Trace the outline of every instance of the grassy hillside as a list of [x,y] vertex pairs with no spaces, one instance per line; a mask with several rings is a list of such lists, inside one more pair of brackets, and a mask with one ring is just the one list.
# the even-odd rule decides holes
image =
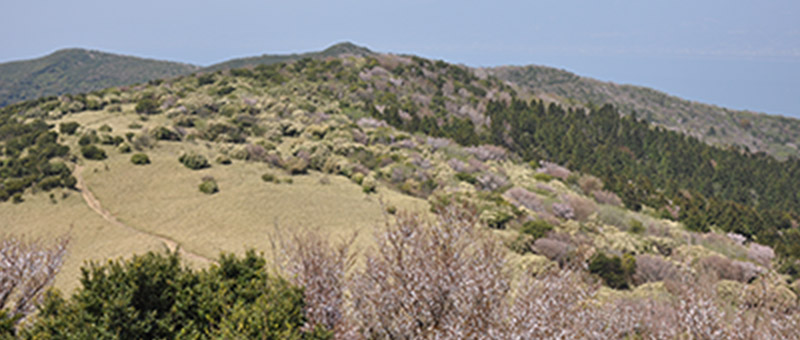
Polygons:
[[558,101],[568,105],[596,105],[613,104],[625,114],[636,112],[637,116],[655,124],[691,135],[709,143],[724,145],[737,145],[753,152],[763,151],[782,159],[787,157],[800,155],[800,120],[784,117],[746,111],[731,110],[720,107],[686,100],[644,87],[628,85],[620,85],[579,76],[566,71],[542,66],[507,66],[485,69],[488,73],[516,84],[540,97]]
[[[310,230],[322,240],[336,240],[358,233],[355,246],[366,271],[376,266],[364,259],[408,250],[418,271],[435,273],[423,252],[370,236],[384,230],[384,222],[419,223],[402,211],[417,212],[420,219],[432,218],[428,212],[462,206],[469,214],[445,220],[443,235],[432,231],[399,233],[399,237],[430,246],[434,256],[468,253],[473,248],[448,223],[459,226],[465,216],[482,230],[475,249],[490,255],[497,275],[540,280],[569,271],[578,273],[571,287],[590,287],[577,305],[648,310],[625,304],[678,301],[670,308],[689,305],[744,312],[742,318],[761,311],[753,307],[795,312],[800,306],[798,201],[794,195],[800,163],[710,147],[696,140],[625,117],[609,106],[589,112],[550,104],[502,80],[465,67],[415,57],[378,54],[310,59],[173,78],[164,81],[20,103],[0,110],[0,180],[2,231],[48,237],[72,229],[73,248],[57,284],[65,290],[75,286],[80,262],[178,246],[195,266],[204,266],[220,252],[242,253],[248,248],[269,252],[278,235]],[[483,270],[481,256],[454,257],[455,268]],[[703,300],[690,300],[696,282],[703,282]],[[443,284],[420,276],[422,286]],[[499,290],[514,296],[504,280]]]
[[37,59],[18,61],[0,64],[0,106],[5,106],[15,102],[47,96],[88,92],[114,86],[135,84],[155,79],[166,78],[195,72],[199,67],[181,63],[154,60],[81,49],[65,49]]

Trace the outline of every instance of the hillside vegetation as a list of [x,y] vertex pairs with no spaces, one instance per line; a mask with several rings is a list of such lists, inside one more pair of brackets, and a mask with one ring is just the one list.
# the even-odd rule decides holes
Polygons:
[[[252,332],[299,338],[554,338],[561,334],[569,338],[779,338],[798,330],[800,258],[798,163],[734,148],[713,147],[678,132],[658,128],[607,106],[586,110],[546,102],[495,77],[464,67],[413,56],[379,55],[318,58],[214,72],[11,105],[0,110],[2,154],[0,172],[7,202],[0,203],[0,214],[59,212],[65,219],[16,218],[13,231],[41,235],[74,222],[73,242],[140,242],[129,251],[138,253],[166,240],[180,246],[180,255],[209,259],[186,270],[177,254],[152,254],[88,267],[72,297],[47,296],[39,319],[9,329],[29,338],[51,334],[109,334],[109,338],[245,337]],[[86,207],[76,203],[77,189],[89,190],[103,208],[91,207],[103,218],[96,225],[114,230],[104,235],[82,228]],[[75,253],[88,259],[121,255],[102,248],[92,253]],[[262,258],[245,250],[279,250]],[[67,260],[64,273],[77,271],[78,262]],[[186,322],[189,335],[175,327]]]
[[[517,85],[517,91],[528,92],[537,98],[550,102],[554,101],[565,107],[577,107],[592,108],[611,103],[624,114],[636,112],[638,117],[657,125],[694,136],[707,143],[718,145],[736,145],[754,152],[762,151],[781,159],[800,155],[800,120],[745,111],[732,110],[685,100],[643,87],[610,83],[579,76],[566,71],[540,66],[521,66],[506,66],[475,70],[481,74],[489,74]],[[126,85],[198,72],[203,73],[301,60],[305,58],[320,59],[331,57],[351,56],[364,57],[378,54],[364,47],[345,42],[333,45],[321,51],[290,54],[267,54],[260,56],[233,59],[204,67],[172,62],[152,60],[79,49],[60,50],[43,58],[0,64],[0,107],[19,101],[54,95],[83,93],[113,86]]]
[[579,76],[566,71],[542,66],[506,66],[486,69],[487,73],[516,84],[521,88],[532,92],[538,96],[560,102],[567,105],[596,106],[611,104],[615,106],[624,114],[629,115],[635,112],[639,118],[660,126],[694,136],[708,143],[722,145],[736,145],[754,152],[762,151],[782,159],[800,155],[800,120],[784,117],[748,111],[732,110],[720,107],[686,100],[644,87],[628,85],[620,85]]

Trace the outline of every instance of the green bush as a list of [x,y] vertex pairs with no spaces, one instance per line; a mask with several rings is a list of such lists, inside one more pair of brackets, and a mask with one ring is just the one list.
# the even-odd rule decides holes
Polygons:
[[524,234],[531,235],[533,238],[535,240],[546,236],[548,232],[553,231],[553,226],[547,222],[543,220],[532,220],[524,223],[519,231]]
[[199,186],[199,190],[204,193],[207,194],[213,194],[218,192],[219,190],[217,183],[215,179],[208,177],[210,178],[204,178],[202,182]]
[[79,139],[78,144],[82,146],[84,146],[95,143],[99,140],[95,134],[83,134]]
[[63,181],[64,186],[68,188],[74,189],[77,183],[77,179],[73,176],[69,175],[71,176],[66,177]]
[[377,184],[376,180],[372,177],[365,177],[362,181],[362,191],[367,194],[376,192]]
[[149,158],[146,154],[142,153],[136,153],[131,156],[131,162],[136,165],[143,165],[150,164],[150,162]]
[[292,285],[284,279],[267,273],[265,260],[249,250],[244,256],[222,255],[214,266],[198,271],[193,270],[184,264],[176,253],[137,255],[128,260],[117,260],[103,264],[93,263],[83,269],[81,285],[71,297],[66,299],[56,292],[47,294],[40,306],[38,317],[31,322],[30,327],[21,329],[21,338],[40,339],[180,339],[185,338],[210,339],[330,339],[330,333],[319,327],[312,331],[302,330],[306,320],[304,312],[303,289]]
[[85,145],[81,147],[81,153],[84,158],[91,160],[102,160],[107,158],[105,151],[101,149],[94,145]]
[[105,124],[98,128],[98,131],[103,132],[111,132],[113,129],[107,124]]
[[474,185],[478,182],[475,176],[469,173],[463,172],[459,172],[457,173],[456,173],[455,177],[460,181],[466,182]]
[[159,112],[159,106],[161,105],[158,100],[151,97],[146,97],[138,101],[135,110],[137,113],[150,114],[155,114]]
[[266,182],[274,182],[278,183],[280,181],[274,174],[267,172],[269,173],[264,173],[261,177],[262,180]]
[[128,153],[132,152],[132,148],[129,144],[125,143],[120,145],[119,149],[118,149],[120,153]]
[[203,169],[211,166],[205,156],[199,154],[193,153],[183,154],[183,155],[179,157],[179,161],[185,166],[190,169],[195,170]]
[[75,122],[64,122],[59,125],[59,129],[60,133],[68,135],[73,135],[76,131],[80,125],[79,123]]
[[618,256],[607,256],[604,252],[599,252],[589,260],[589,271],[593,274],[598,275],[604,282],[608,286],[615,289],[629,289],[632,281],[633,274],[635,273],[636,263],[635,259],[632,255],[626,254],[621,258]]
[[640,234],[644,233],[645,229],[645,228],[642,222],[636,219],[631,219],[630,222],[630,227],[629,232],[636,234]]
[[180,135],[179,135],[175,132],[165,127],[161,126],[156,129],[152,132],[153,136],[158,140],[175,141],[179,141],[181,140]]
[[62,178],[59,176],[48,176],[39,181],[38,186],[41,190],[48,191],[54,188],[61,187],[62,185]]

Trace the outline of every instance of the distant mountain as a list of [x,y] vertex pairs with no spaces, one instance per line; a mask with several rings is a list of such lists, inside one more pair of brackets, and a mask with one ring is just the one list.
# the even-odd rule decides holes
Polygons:
[[666,128],[687,133],[713,144],[738,145],[754,152],[763,151],[782,159],[792,155],[797,156],[800,143],[800,120],[790,118],[747,111],[733,110],[711,105],[686,100],[644,87],[628,85],[620,85],[579,76],[563,70],[541,66],[505,66],[486,69],[489,74],[518,85],[523,89],[532,92],[537,96],[572,105],[594,105],[613,104],[625,114],[636,112],[638,117]]
[[321,58],[351,55],[360,57],[375,54],[368,49],[348,42],[333,45],[321,51],[286,55],[266,54],[261,56],[233,59],[203,68],[199,66],[181,63],[140,58],[82,49],[68,49],[60,50],[41,58],[11,62],[0,64],[0,107],[26,100],[46,96],[70,93],[83,93],[115,86],[127,85],[176,76],[185,75],[195,72],[212,72],[221,70],[292,61],[307,58]]
[[283,55],[275,54],[265,54],[261,56],[234,59],[209,66],[203,69],[203,71],[215,71],[227,69],[250,67],[262,64],[272,64],[297,60],[305,58],[315,58],[337,57],[347,55],[362,57],[376,54],[374,52],[365,47],[359,46],[349,42],[342,42],[331,46],[322,51]]
[[150,80],[188,74],[199,70],[198,66],[181,63],[155,60],[82,49],[63,49],[41,58],[0,64],[0,106],[5,106],[20,101],[53,95],[88,92],[105,88],[144,82]]

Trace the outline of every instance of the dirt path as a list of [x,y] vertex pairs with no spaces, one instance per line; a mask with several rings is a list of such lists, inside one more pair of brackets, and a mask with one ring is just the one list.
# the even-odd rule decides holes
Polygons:
[[138,233],[144,234],[151,237],[155,238],[163,243],[172,251],[179,249],[180,255],[190,260],[205,263],[210,263],[215,261],[202,255],[191,252],[183,248],[179,248],[180,244],[174,240],[167,237],[150,232],[134,228],[125,224],[120,221],[110,212],[102,207],[102,205],[88,188],[82,176],[83,166],[79,164],[76,164],[73,174],[77,180],[76,188],[80,190],[83,198],[87,205],[104,219],[113,225]]

